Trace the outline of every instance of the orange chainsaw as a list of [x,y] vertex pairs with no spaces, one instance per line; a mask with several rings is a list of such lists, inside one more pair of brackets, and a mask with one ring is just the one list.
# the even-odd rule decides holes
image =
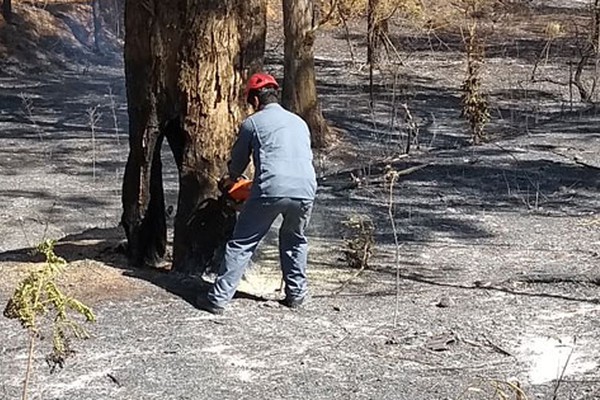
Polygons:
[[245,201],[247,201],[250,196],[253,181],[245,177],[242,177],[235,181],[225,178],[221,179],[218,184],[218,187],[228,203],[237,210],[242,206]]

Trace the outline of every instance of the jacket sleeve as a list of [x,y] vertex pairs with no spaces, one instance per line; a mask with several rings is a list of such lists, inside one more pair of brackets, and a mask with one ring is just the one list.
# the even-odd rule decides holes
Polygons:
[[231,158],[228,164],[228,168],[229,176],[234,180],[244,173],[249,163],[252,150],[252,142],[254,133],[253,124],[248,118],[242,124],[236,141],[231,152]]

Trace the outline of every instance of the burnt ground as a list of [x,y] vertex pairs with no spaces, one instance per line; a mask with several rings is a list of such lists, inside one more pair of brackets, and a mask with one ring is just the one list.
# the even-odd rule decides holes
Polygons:
[[[518,382],[529,399],[600,399],[600,347],[598,343],[600,304],[600,224],[598,219],[600,179],[600,119],[595,108],[572,101],[567,88],[529,81],[532,64],[546,42],[531,37],[515,50],[512,41],[489,55],[485,80],[492,106],[491,142],[471,148],[460,115],[459,91],[464,66],[457,48],[430,45],[427,37],[394,30],[404,63],[378,74],[374,108],[369,107],[366,70],[350,59],[342,29],[322,32],[317,42],[317,72],[325,116],[339,129],[339,143],[315,157],[321,185],[310,232],[311,299],[303,309],[291,312],[276,303],[279,280],[274,231],[266,240],[227,315],[218,318],[196,310],[189,301],[205,287],[196,279],[155,271],[130,270],[117,248],[123,237],[117,225],[120,211],[120,182],[127,154],[124,80],[121,65],[69,66],[60,71],[0,76],[0,237],[0,303],[4,304],[19,278],[36,265],[27,250],[44,237],[62,238],[55,251],[71,262],[62,281],[69,291],[94,307],[99,322],[89,327],[93,338],[77,345],[77,353],[62,370],[49,374],[41,348],[36,351],[33,399],[261,399],[265,398],[432,399],[481,399],[518,398],[504,382]],[[27,341],[16,322],[1,318],[3,340],[0,346],[0,398],[18,398],[26,362]],[[369,217],[376,226],[376,247],[368,269],[345,284],[355,273],[340,260],[345,231],[343,221],[354,215]],[[406,158],[397,157],[407,138],[400,102],[407,104],[420,128],[419,144]],[[425,167],[400,178],[393,188],[393,210],[399,257],[395,262],[395,239],[389,216],[389,185],[383,174],[388,164],[400,171],[416,166]],[[176,174],[165,147],[167,202],[174,206],[177,191]],[[559,50],[544,68],[545,75],[564,79],[564,61]],[[269,58],[273,71],[281,71],[278,40],[271,40]],[[353,26],[355,59],[363,60],[364,47],[359,30]],[[90,109],[98,116],[92,132]]]

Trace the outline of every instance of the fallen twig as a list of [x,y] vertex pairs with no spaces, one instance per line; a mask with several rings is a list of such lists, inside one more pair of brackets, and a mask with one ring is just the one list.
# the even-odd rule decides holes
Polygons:
[[120,381],[112,374],[111,373],[107,373],[107,377],[114,383],[119,387],[123,386],[122,385]]
[[446,282],[439,282],[422,276],[402,275],[401,279],[409,280],[426,284],[444,287],[449,287],[472,290],[478,290],[497,291],[517,296],[543,297],[559,299],[568,301],[583,302],[595,304],[600,304],[600,298],[581,298],[573,296],[550,293],[545,293],[521,291],[493,284],[491,281],[484,284],[477,282],[471,285],[463,284],[458,284]]
[[[397,171],[396,170],[397,177],[406,176],[432,165],[429,163],[425,164],[423,164],[416,166],[407,168],[403,170]],[[385,182],[385,178],[382,180],[375,180],[369,182],[373,184],[381,183]]]
[[352,276],[342,283],[342,284],[333,294],[337,295],[343,291],[349,283],[350,283],[355,279],[365,270],[367,265],[366,260],[368,252],[366,250],[363,255],[363,258],[360,269],[353,274]]
[[581,160],[579,157],[575,156],[574,155],[573,160],[574,162],[579,165],[589,168],[593,169],[600,170],[600,166],[594,165]]
[[504,349],[493,342],[484,334],[483,337],[487,342],[489,346],[499,353],[510,357],[515,357],[512,353]]
[[397,230],[394,217],[394,186],[396,181],[400,175],[400,172],[395,170],[391,170],[385,175],[390,179],[389,188],[389,196],[388,213],[393,233],[395,248],[395,266],[396,270],[395,279],[396,292],[394,314],[394,327],[396,327],[398,319],[400,298],[400,270],[399,253],[400,247]]
[[577,155],[571,156],[570,156],[559,151],[554,150],[550,150],[550,152],[554,154],[568,159],[574,162],[575,164],[583,166],[589,168],[593,169],[600,170],[600,166],[598,165],[591,164],[584,161],[579,157]]

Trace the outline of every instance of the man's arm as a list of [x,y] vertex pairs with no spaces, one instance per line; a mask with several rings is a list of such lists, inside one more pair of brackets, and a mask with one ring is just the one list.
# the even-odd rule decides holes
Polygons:
[[237,139],[231,151],[231,158],[228,164],[229,177],[234,180],[243,174],[249,163],[252,150],[252,142],[254,131],[252,122],[248,119],[241,125]]

